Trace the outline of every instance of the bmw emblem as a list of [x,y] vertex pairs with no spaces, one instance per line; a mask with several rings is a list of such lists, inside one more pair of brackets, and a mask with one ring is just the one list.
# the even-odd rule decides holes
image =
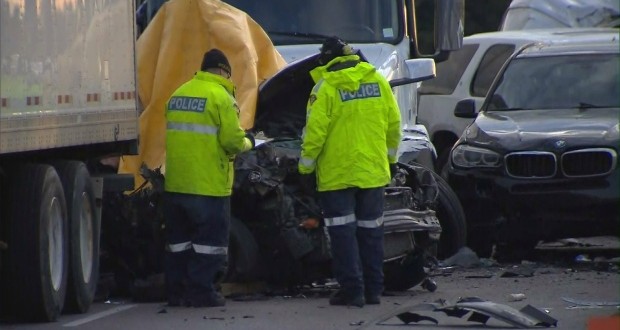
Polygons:
[[560,149],[565,147],[566,145],[566,141],[562,140],[559,140],[554,143],[554,144],[557,149]]

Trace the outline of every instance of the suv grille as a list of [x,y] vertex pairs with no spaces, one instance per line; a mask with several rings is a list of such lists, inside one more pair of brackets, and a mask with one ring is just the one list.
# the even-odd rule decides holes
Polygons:
[[562,171],[565,176],[570,177],[580,177],[602,175],[609,173],[616,167],[617,155],[613,149],[597,148],[587,149],[572,151],[563,154],[561,158]]
[[549,152],[543,152],[533,151],[531,152],[518,152],[507,154],[505,157],[506,170],[508,174],[513,177],[524,178],[546,178],[553,177],[556,172],[556,158],[554,154]]
[[[600,148],[593,148],[566,152],[561,157],[561,164],[562,174],[566,177],[584,177],[604,175],[609,173],[614,170],[617,164],[617,154],[614,149]],[[510,153],[505,156],[505,163],[506,171],[511,177],[520,178],[549,178],[555,176],[557,170],[556,157],[552,152],[529,151],[531,152],[520,152]]]

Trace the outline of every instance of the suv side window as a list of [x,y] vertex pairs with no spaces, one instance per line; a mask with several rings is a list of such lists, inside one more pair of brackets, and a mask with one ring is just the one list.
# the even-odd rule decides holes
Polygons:
[[475,73],[471,83],[470,90],[471,95],[475,97],[485,97],[495,77],[507,59],[511,56],[515,49],[515,45],[511,44],[498,44],[490,47],[489,48],[484,55]]
[[448,60],[438,63],[436,67],[436,78],[422,82],[418,92],[421,95],[431,94],[438,95],[447,95],[452,94],[461,78],[461,77],[479,46],[478,44],[469,44],[464,46],[460,49],[450,53]]

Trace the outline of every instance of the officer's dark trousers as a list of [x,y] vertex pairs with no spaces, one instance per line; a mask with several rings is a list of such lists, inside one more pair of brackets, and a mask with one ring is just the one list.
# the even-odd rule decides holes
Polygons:
[[164,198],[164,211],[167,239],[167,250],[165,264],[165,270],[168,299],[208,300],[213,298],[215,291],[213,283],[217,272],[222,269],[227,255],[230,221],[230,197],[218,197],[194,195],[166,192]]
[[384,187],[365,189],[353,188],[319,193],[320,203],[323,209],[326,223],[330,237],[333,260],[333,272],[344,293],[351,297],[363,294],[374,296],[380,295],[383,290],[383,221]]

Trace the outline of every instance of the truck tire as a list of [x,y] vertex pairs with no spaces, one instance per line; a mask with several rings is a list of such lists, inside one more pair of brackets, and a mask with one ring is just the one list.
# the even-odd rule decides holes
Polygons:
[[11,200],[9,205],[8,270],[8,276],[10,303],[11,312],[19,318],[34,321],[55,321],[61,312],[64,304],[67,286],[68,254],[68,227],[66,203],[61,181],[53,167],[40,164],[25,164],[10,172],[8,188]]
[[433,172],[433,176],[439,188],[438,204],[435,211],[442,228],[437,254],[438,259],[444,259],[449,257],[456,253],[462,247],[466,245],[466,220],[464,211],[457,196],[446,181],[437,173]]
[[94,191],[90,176],[85,164],[78,161],[61,161],[53,164],[60,177],[64,191],[67,205],[69,228],[69,266],[67,294],[65,304],[65,312],[82,313],[87,312],[94,299],[99,273],[99,253],[100,223],[96,213]]

